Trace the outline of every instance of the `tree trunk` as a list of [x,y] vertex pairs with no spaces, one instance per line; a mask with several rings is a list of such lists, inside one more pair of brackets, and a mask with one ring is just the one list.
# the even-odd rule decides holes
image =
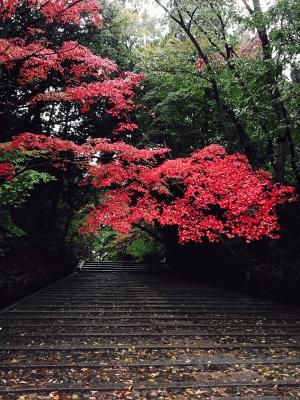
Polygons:
[[[296,159],[296,153],[294,144],[290,129],[290,118],[283,102],[281,99],[281,95],[276,78],[273,71],[269,70],[266,74],[266,83],[269,85],[272,104],[273,109],[280,126],[280,131],[276,139],[277,147],[277,152],[275,168],[276,179],[280,182],[285,182],[286,171],[287,153],[289,149],[291,164],[298,185],[300,188],[300,177]],[[266,61],[272,61],[272,50],[268,35],[266,26],[263,22],[263,14],[261,9],[260,0],[253,0],[253,10],[247,10],[252,14],[259,17],[260,25],[258,22],[256,25],[257,32],[262,44],[263,56]]]

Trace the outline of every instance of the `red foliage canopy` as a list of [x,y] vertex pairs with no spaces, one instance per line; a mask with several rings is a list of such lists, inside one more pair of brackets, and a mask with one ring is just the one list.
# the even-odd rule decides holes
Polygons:
[[10,163],[6,162],[1,162],[0,165],[0,179],[3,178],[7,180],[12,180],[14,175],[14,168]]
[[[11,81],[13,76],[18,87],[17,96],[20,97],[20,90],[24,90],[27,104],[57,102],[71,102],[79,104],[82,113],[88,112],[93,104],[99,103],[102,111],[105,102],[107,113],[120,121],[115,128],[114,133],[136,130],[137,125],[130,122],[129,114],[135,107],[133,100],[135,90],[143,80],[143,76],[131,73],[119,73],[117,65],[112,61],[94,53],[74,40],[61,41],[49,34],[49,25],[54,22],[59,23],[62,30],[65,25],[80,25],[93,24],[98,26],[102,23],[97,0],[26,0],[29,15],[22,15],[23,0],[4,0],[3,5],[0,10],[0,19],[10,19],[13,28],[0,39],[0,62],[8,72],[8,87],[11,88]],[[22,33],[13,25],[21,16],[25,21]],[[19,32],[17,36],[13,36],[15,31]]]
[[294,200],[293,188],[272,183],[271,175],[261,170],[253,171],[245,157],[239,154],[230,155],[220,145],[212,145],[193,153],[191,157],[167,160],[168,149],[137,149],[122,142],[112,143],[103,139],[94,139],[80,146],[64,140],[24,133],[16,138],[6,147],[6,151],[30,150],[37,149],[43,150],[57,161],[59,157],[64,163],[69,161],[67,153],[78,160],[77,167],[83,170],[82,185],[91,185],[105,193],[93,211],[89,213],[85,226],[81,228],[82,233],[95,232],[103,225],[108,225],[120,233],[128,233],[133,225],[143,221],[149,224],[159,226],[177,226],[179,240],[182,244],[189,241],[202,242],[205,238],[211,242],[215,242],[223,238],[241,237],[248,242],[265,238],[278,238],[279,228],[275,205]]
[[[80,24],[83,18],[85,18],[94,24],[98,26],[101,24],[102,20],[100,14],[99,2],[95,0],[82,1],[74,0],[27,0],[28,6],[33,9],[35,14],[40,13],[46,18],[46,22],[50,23],[54,21],[71,24]],[[1,3],[0,14],[0,18],[7,19],[12,19],[18,10],[25,3],[21,0],[2,0]]]

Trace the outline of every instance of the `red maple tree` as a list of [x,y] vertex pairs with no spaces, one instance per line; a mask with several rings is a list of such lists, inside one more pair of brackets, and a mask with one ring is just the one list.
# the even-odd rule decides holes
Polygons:
[[0,178],[7,180],[12,180],[13,178],[15,169],[14,168],[9,162],[0,162]]
[[[93,139],[82,145],[77,145],[72,142],[29,133],[25,133],[15,138],[11,143],[6,145],[5,151],[9,152],[29,150],[42,150],[46,158],[51,159],[55,167],[61,168],[70,163],[83,171],[81,185],[91,185],[102,193],[99,203],[89,214],[85,224],[81,229],[81,233],[96,232],[103,226],[109,225],[119,233],[128,233],[133,225],[143,222],[157,227],[177,226],[179,243],[194,242],[201,242],[205,239],[211,242],[216,242],[223,238],[241,237],[247,242],[264,238],[278,238],[279,230],[278,218],[276,212],[277,205],[294,199],[294,188],[273,183],[271,175],[261,170],[253,171],[245,156],[238,154],[229,154],[220,145],[212,145],[194,152],[190,157],[171,160],[165,158],[170,149],[138,149],[123,142],[112,143],[104,139]],[[13,168],[6,165],[6,169],[11,176]]]
[[[113,61],[95,54],[75,40],[76,36],[84,36],[88,26],[97,29],[101,24],[101,18],[98,2],[94,0],[81,1],[75,0],[43,0],[39,1],[33,0],[4,0],[0,9],[0,21],[9,29],[3,29],[0,33],[0,60],[3,70],[2,80],[4,89],[2,103],[3,109],[22,109],[38,103],[45,110],[49,104],[78,104],[80,113],[87,113],[93,105],[102,110],[105,103],[106,113],[116,120],[113,133],[118,133],[135,130],[138,126],[130,121],[130,112],[136,108],[133,99],[135,90],[143,79],[142,75],[119,72],[117,65]],[[58,23],[59,29],[55,28]]]

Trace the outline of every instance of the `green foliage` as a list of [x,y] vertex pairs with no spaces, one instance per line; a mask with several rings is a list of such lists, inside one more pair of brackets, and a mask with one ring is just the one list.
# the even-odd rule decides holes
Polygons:
[[90,256],[91,258],[99,260],[113,260],[118,259],[118,249],[116,245],[117,234],[112,230],[108,227],[103,227],[97,235],[93,237],[92,248]]
[[8,210],[2,209],[0,209],[0,257],[4,255],[7,250],[9,250],[11,244],[18,238],[20,238],[25,235],[25,232],[14,223],[12,218]]
[[153,239],[151,239],[144,237],[142,237],[135,240],[129,244],[126,250],[126,254],[127,254],[133,258],[138,261],[143,261],[147,260],[149,261],[154,260],[159,261],[163,254],[162,247],[158,242]]
[[50,175],[50,174],[33,170],[26,170],[21,174],[17,176],[12,180],[6,182],[0,185],[0,201],[2,206],[18,207],[22,205],[30,195],[31,191],[38,185],[42,183],[47,183],[52,181],[56,179],[55,177]]
[[144,45],[153,41],[160,37],[160,32],[155,19],[146,13],[140,15],[134,8],[126,7],[126,2],[123,0],[105,0],[101,2],[105,26],[97,35],[86,43],[93,51],[111,59],[115,61],[122,70],[131,70],[136,69],[138,49]]
[[116,260],[133,259],[137,261],[160,261],[165,256],[165,249],[163,244],[153,237],[138,228],[134,228],[128,235],[119,235],[110,228],[108,227],[104,227],[95,235],[90,235],[83,237],[78,236],[73,244],[76,243],[76,248],[80,250],[80,258],[84,258],[96,260]]
[[[142,106],[139,118],[141,129],[144,133],[142,143],[160,143],[174,148],[176,154],[181,155],[190,150],[211,143],[220,143],[230,151],[245,153],[250,159],[253,166],[260,166],[272,172],[277,180],[300,184],[299,169],[299,89],[300,76],[299,63],[299,9],[297,0],[278,0],[265,12],[259,5],[259,1],[249,2],[250,12],[233,1],[217,2],[205,0],[203,2],[181,0],[174,2],[165,3],[169,11],[169,30],[160,40],[146,44],[138,49],[139,61],[138,68],[146,72],[147,79],[141,100]],[[205,64],[198,72],[194,64],[198,58]],[[289,79],[290,72],[293,80]]]
[[188,154],[194,149],[213,143],[219,142],[215,118],[213,113],[214,105],[208,97],[207,90],[207,81],[197,74],[195,67],[196,55],[188,40],[179,40],[172,34],[157,43],[153,43],[140,50],[138,69],[146,71],[146,79],[143,91],[140,98],[142,105],[138,117],[142,133],[141,142],[145,145],[151,143],[162,144],[172,148],[173,154],[181,156]]
[[1,162],[6,161],[13,165],[15,172],[14,179],[10,180],[2,181],[0,185],[0,241],[2,252],[6,251],[20,238],[26,235],[26,233],[14,220],[13,214],[16,209],[21,209],[24,204],[29,198],[32,193],[39,185],[46,184],[55,180],[56,178],[48,173],[38,171],[29,167],[34,156],[35,157],[42,157],[42,151],[23,151],[25,152],[3,153],[1,155]]

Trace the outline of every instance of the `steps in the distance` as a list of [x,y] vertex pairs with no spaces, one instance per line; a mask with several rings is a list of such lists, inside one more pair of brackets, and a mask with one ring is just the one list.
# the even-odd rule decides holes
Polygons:
[[142,263],[131,261],[85,261],[79,268],[80,271],[85,272],[157,272],[162,272],[167,270],[166,264],[162,263]]

